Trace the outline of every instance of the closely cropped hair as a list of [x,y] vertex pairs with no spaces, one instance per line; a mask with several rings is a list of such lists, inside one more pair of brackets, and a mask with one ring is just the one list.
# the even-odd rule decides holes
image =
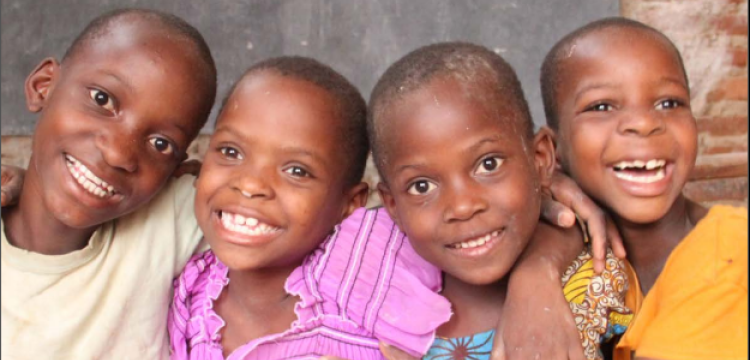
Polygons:
[[204,89],[209,91],[207,97],[211,100],[206,107],[205,112],[201,117],[205,123],[216,96],[217,76],[216,66],[208,45],[198,30],[181,18],[171,14],[149,9],[135,9],[129,8],[115,10],[99,16],[90,22],[74,40],[62,58],[62,63],[73,60],[78,53],[96,41],[106,36],[110,31],[113,25],[121,21],[136,20],[156,24],[172,34],[185,39],[188,43],[193,45],[195,53],[204,66],[194,70],[201,75],[207,83]]
[[111,25],[119,21],[125,20],[129,17],[147,21],[153,21],[176,34],[189,40],[195,47],[200,57],[206,65],[209,72],[214,78],[215,83],[216,71],[215,64],[208,45],[198,30],[181,18],[172,14],[164,13],[156,10],[127,8],[128,9],[120,9],[105,13],[92,20],[86,27],[74,40],[63,57],[63,62],[72,57],[82,49],[89,45],[91,41],[101,38],[109,32]]
[[219,115],[223,112],[225,105],[239,83],[252,74],[268,71],[282,76],[307,82],[317,86],[331,94],[337,103],[337,112],[341,125],[341,131],[342,151],[350,160],[349,173],[346,178],[349,185],[360,182],[364,174],[369,148],[366,129],[366,102],[356,87],[343,76],[330,67],[311,58],[296,56],[282,56],[262,61],[252,66],[233,84],[222,103]]
[[575,42],[589,34],[607,29],[633,29],[643,31],[662,39],[675,54],[678,59],[686,84],[688,80],[683,61],[679,51],[670,39],[659,31],[640,22],[621,17],[611,17],[592,22],[570,33],[557,42],[547,54],[542,65],[540,76],[541,88],[547,124],[553,129],[557,130],[559,123],[557,104],[557,91],[562,73],[561,66]]
[[367,128],[374,160],[379,171],[383,176],[383,163],[387,155],[380,139],[385,119],[385,115],[394,102],[419,89],[434,79],[440,77],[451,77],[460,81],[472,95],[481,97],[486,101],[498,104],[504,103],[510,105],[516,119],[527,137],[532,138],[534,127],[528,106],[520,83],[513,69],[501,56],[482,46],[463,42],[444,42],[421,47],[409,53],[389,67],[381,77],[373,89],[370,100],[367,119]]

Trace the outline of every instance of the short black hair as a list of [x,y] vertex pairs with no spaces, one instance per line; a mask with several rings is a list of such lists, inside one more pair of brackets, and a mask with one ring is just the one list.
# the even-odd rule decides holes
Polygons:
[[591,22],[575,30],[558,41],[546,55],[541,68],[540,77],[541,88],[547,125],[557,131],[559,124],[559,118],[557,112],[557,93],[562,72],[561,66],[574,43],[578,40],[592,33],[608,29],[632,29],[642,31],[655,36],[659,39],[664,41],[670,50],[674,52],[678,60],[683,75],[687,84],[688,80],[683,61],[679,51],[671,40],[661,32],[654,28],[637,21],[621,17],[610,17]]
[[129,21],[138,20],[155,24],[162,27],[172,35],[187,40],[187,44],[192,44],[195,54],[204,66],[194,69],[196,73],[200,74],[205,82],[203,90],[207,91],[206,98],[210,99],[204,112],[201,116],[202,124],[206,122],[216,96],[217,78],[216,66],[209,47],[203,37],[197,29],[178,16],[150,9],[126,8],[111,11],[94,18],[73,41],[62,58],[62,63],[72,60],[84,49],[96,41],[108,35],[114,25],[121,21]]
[[295,56],[281,56],[264,60],[251,66],[232,86],[224,98],[218,115],[220,116],[228,100],[234,92],[238,84],[251,75],[266,72],[271,72],[278,75],[310,83],[324,90],[332,96],[337,105],[336,113],[341,123],[339,135],[342,143],[341,153],[345,155],[349,162],[345,179],[346,185],[353,185],[360,182],[364,174],[369,148],[366,127],[366,103],[358,89],[342,75],[329,66],[309,57]]
[[[498,106],[503,103],[508,104],[515,113],[515,120],[523,130],[523,135],[529,138],[533,137],[534,126],[527,102],[520,83],[513,68],[499,55],[483,46],[464,42],[444,42],[424,46],[412,51],[390,66],[379,79],[372,92],[368,109],[367,128],[375,164],[383,178],[383,167],[386,154],[381,142],[384,115],[394,102],[419,89],[439,76],[450,76],[468,84],[482,86],[484,90],[489,89],[488,94]],[[503,101],[496,101],[498,97],[502,97]]]

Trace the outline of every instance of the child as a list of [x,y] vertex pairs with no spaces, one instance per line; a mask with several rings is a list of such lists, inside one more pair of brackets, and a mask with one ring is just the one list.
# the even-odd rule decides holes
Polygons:
[[[580,234],[574,230],[566,232],[538,223],[542,188],[548,185],[555,163],[553,146],[549,132],[541,131],[535,137],[528,108],[522,90],[513,70],[501,57],[483,47],[462,43],[441,43],[417,49],[395,63],[386,71],[373,90],[368,113],[368,131],[373,149],[373,156],[382,180],[378,189],[388,212],[408,238],[417,253],[444,272],[442,294],[452,303],[453,317],[438,329],[438,337],[425,359],[489,359],[493,344],[494,329],[511,315],[504,312],[505,300],[510,292],[506,277],[533,235],[552,245],[563,237],[569,244],[582,243]],[[607,329],[611,330],[610,312],[628,313],[622,304],[625,280],[618,261],[611,259],[603,277],[582,279],[584,294],[569,298],[575,305],[580,301],[586,306],[574,307],[586,358],[597,358],[600,339]],[[586,286],[587,281],[600,285],[601,294],[594,293],[595,286]],[[577,251],[574,247],[563,259],[573,259]],[[588,271],[577,264],[572,271]],[[578,284],[568,283],[569,291]]]
[[[195,216],[211,249],[192,258],[175,284],[175,293],[169,323],[174,359],[304,359],[330,355],[352,359],[380,359],[378,338],[413,353],[423,354],[433,339],[435,327],[450,316],[449,304],[436,293],[439,285],[438,272],[413,252],[388,253],[382,245],[389,239],[388,224],[375,221],[377,216],[359,209],[301,268],[304,259],[319,246],[339,222],[365,204],[368,186],[361,181],[369,148],[365,130],[366,104],[355,87],[332,69],[309,58],[280,56],[254,65],[239,79],[225,100],[196,184]],[[391,309],[423,314],[419,317],[400,320],[390,314]],[[382,282],[398,288],[376,297]],[[402,268],[413,264],[414,274]],[[363,239],[377,239],[363,246]],[[380,269],[391,269],[379,277]]]
[[2,271],[2,359],[165,358],[168,353],[165,329],[170,280],[181,269],[201,239],[196,226],[189,226],[193,211],[182,211],[192,198],[190,178],[169,182],[171,175],[186,157],[186,149],[205,122],[215,97],[216,71],[208,46],[196,29],[177,17],[148,10],[122,10],[106,14],[92,21],[73,43],[60,64],[53,58],[44,59],[26,79],[25,88],[28,110],[41,113],[33,138],[33,151],[17,207],[2,211],[2,247],[0,264]]
[[541,82],[548,125],[557,132],[557,154],[563,167],[578,184],[611,214],[625,242],[629,261],[634,271],[629,299],[638,314],[616,348],[615,358],[706,359],[740,359],[748,357],[747,306],[747,210],[717,205],[708,210],[684,197],[682,190],[695,164],[697,142],[696,123],[691,111],[688,81],[679,52],[668,38],[655,29],[635,21],[619,18],[609,18],[588,24],[561,39],[547,55],[542,70]]

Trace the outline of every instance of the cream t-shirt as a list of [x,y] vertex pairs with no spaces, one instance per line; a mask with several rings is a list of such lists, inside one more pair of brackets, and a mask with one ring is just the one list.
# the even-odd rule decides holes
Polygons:
[[104,359],[168,359],[167,313],[171,297],[173,278],[179,274],[189,258],[199,246],[202,235],[195,220],[193,206],[194,192],[192,175],[170,181],[152,201],[134,213],[104,224],[93,234],[87,246],[81,250],[58,256],[43,255],[16,248],[8,242],[1,221],[2,243],[0,248],[1,324],[0,359],[5,360],[26,359],[69,359],[73,360]]

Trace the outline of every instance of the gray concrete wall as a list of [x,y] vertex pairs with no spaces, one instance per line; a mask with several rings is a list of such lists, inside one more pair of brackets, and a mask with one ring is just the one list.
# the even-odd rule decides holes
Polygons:
[[181,16],[200,30],[210,45],[219,69],[219,97],[223,97],[233,81],[251,64],[267,57],[282,55],[301,55],[310,56],[329,64],[352,81],[367,98],[374,83],[387,66],[414,48],[438,41],[463,40],[482,44],[499,53],[515,67],[523,84],[537,125],[544,122],[538,80],[538,69],[545,53],[561,36],[591,20],[620,14],[618,0],[342,0],[157,0],[2,0],[0,17],[1,35],[1,103],[2,135],[29,135],[33,130],[36,118],[25,110],[22,87],[25,76],[46,56],[61,56],[72,40],[90,20],[103,12],[122,7],[142,7],[159,9]]

